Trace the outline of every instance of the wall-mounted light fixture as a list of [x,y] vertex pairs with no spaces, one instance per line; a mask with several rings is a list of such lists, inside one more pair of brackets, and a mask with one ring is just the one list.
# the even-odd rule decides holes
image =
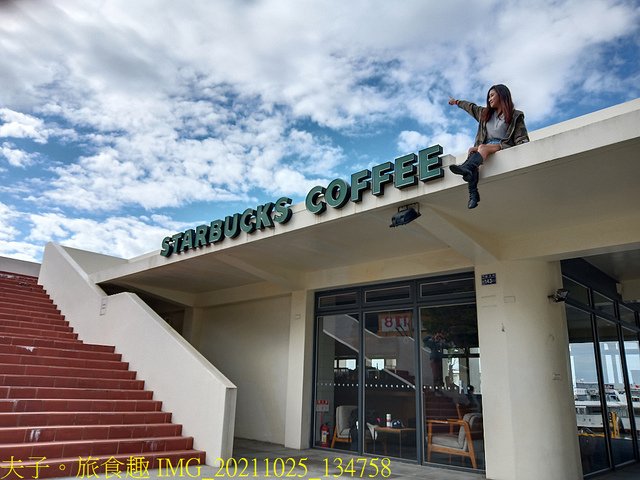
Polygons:
[[569,294],[569,291],[565,289],[561,288],[556,290],[553,294],[548,296],[549,299],[555,303],[558,303],[565,302]]
[[390,227],[395,227],[408,224],[420,216],[419,207],[419,203],[414,203],[399,207],[397,213],[392,216],[391,221]]

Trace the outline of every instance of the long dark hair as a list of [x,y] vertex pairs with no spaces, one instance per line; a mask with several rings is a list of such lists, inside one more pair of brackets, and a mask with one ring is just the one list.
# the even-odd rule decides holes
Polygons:
[[489,104],[489,94],[491,90],[494,90],[499,97],[501,106],[502,106],[506,125],[510,124],[513,116],[514,106],[510,91],[504,84],[498,84],[490,87],[487,93],[486,108],[483,110],[482,119],[485,123],[491,118],[495,110]]

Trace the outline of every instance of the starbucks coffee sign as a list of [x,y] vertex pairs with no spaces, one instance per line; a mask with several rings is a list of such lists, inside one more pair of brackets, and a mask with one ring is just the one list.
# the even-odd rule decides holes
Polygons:
[[[350,183],[342,179],[336,179],[330,182],[327,187],[315,186],[306,195],[305,206],[308,211],[317,215],[324,213],[328,208],[342,208],[349,202],[357,203],[361,202],[366,191],[375,196],[382,196],[387,186],[402,189],[415,186],[420,181],[426,183],[443,177],[442,158],[443,148],[439,145],[435,145],[419,151],[417,155],[412,153],[398,158],[393,162],[386,162],[375,166],[370,170],[366,169],[351,175]],[[292,218],[291,205],[293,200],[284,196],[273,202],[269,202],[217,220],[163,238],[160,254],[165,257],[214,244],[237,237],[242,232],[249,234],[269,228],[275,228],[276,224],[285,224]]]

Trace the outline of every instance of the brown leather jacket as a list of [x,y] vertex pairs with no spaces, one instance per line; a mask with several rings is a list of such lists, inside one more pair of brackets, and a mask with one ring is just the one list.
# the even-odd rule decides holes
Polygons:
[[[518,110],[514,110],[512,120],[507,129],[506,137],[502,139],[500,144],[503,149],[529,142],[528,132],[524,120],[524,113]],[[476,136],[474,146],[477,147],[487,141],[487,135],[486,122],[482,122],[482,112],[486,107],[479,106],[474,103],[463,100],[458,100],[457,106],[467,112],[479,122],[478,130]]]

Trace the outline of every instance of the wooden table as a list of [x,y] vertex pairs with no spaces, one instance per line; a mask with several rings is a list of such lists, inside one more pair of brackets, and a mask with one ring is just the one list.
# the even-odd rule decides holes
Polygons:
[[406,427],[398,428],[378,426],[374,426],[374,430],[384,434],[384,443],[383,441],[384,449],[384,454],[387,455],[387,435],[398,435],[399,439],[399,456],[402,457],[402,439],[403,433],[408,432],[413,432],[415,436],[416,428],[404,428]]

